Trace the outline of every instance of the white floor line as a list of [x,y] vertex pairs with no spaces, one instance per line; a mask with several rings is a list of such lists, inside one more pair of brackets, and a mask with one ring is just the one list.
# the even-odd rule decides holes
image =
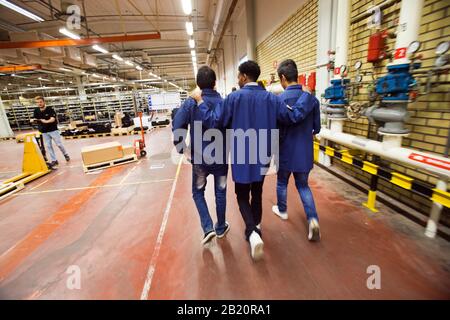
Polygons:
[[137,167],[136,165],[130,170],[129,171],[120,182],[119,184],[122,185],[123,183],[128,177],[136,168]]
[[153,277],[156,267],[158,258],[167,224],[172,203],[178,179],[181,167],[183,156],[179,160],[175,177],[172,186],[167,204],[164,213],[158,236],[150,262],[149,268],[147,273],[146,278],[140,299],[143,300],[147,300],[149,292],[150,291]]
[[47,179],[41,183],[30,189],[30,191],[35,189],[39,187],[52,180],[58,176],[59,176],[65,172],[63,171],[61,172],[60,172],[52,177],[51,177]]

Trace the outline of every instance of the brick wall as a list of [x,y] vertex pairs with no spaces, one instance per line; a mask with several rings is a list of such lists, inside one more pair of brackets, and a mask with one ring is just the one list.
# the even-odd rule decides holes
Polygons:
[[301,7],[284,23],[268,37],[257,46],[256,55],[261,68],[261,74],[260,79],[270,80],[270,73],[276,73],[276,68],[274,68],[274,62],[279,63],[288,58],[293,59],[297,64],[299,69],[311,66],[316,64],[317,21],[317,0],[309,0]]
[[[450,126],[450,85],[443,83],[450,81],[450,75],[440,77],[439,85],[433,88],[431,94],[420,97],[417,102],[410,104],[408,108],[411,116],[407,123],[407,127],[411,130],[411,134],[403,140],[403,146],[436,154],[443,155],[444,153]],[[436,56],[434,51],[438,43],[444,40],[450,40],[450,1],[425,0],[422,15],[419,40],[423,45],[419,51],[423,55],[422,68],[432,67]],[[362,71],[375,71],[375,77],[386,74],[386,66],[389,60],[385,60],[374,68],[371,63],[366,62],[368,43],[368,38],[373,31],[368,29],[365,19],[350,26],[349,66],[350,66],[349,78],[355,78],[351,67],[359,60],[363,62]],[[380,189],[395,198],[408,204],[422,212],[428,214],[431,203],[430,201],[393,185],[382,181],[380,185]],[[356,121],[346,121],[344,128],[345,132],[372,138],[376,138],[377,127],[373,125],[369,126],[367,119],[363,118]],[[384,161],[383,164],[399,172],[434,185],[438,179],[424,171],[397,163]],[[392,32],[396,32],[401,3],[399,2],[383,10],[383,18],[382,29],[387,29]],[[374,4],[380,4],[383,0],[352,0],[352,7],[351,18],[365,11]],[[348,173],[360,179],[367,181],[368,177],[346,165],[336,163]],[[361,88],[353,100],[367,101],[367,88]],[[390,39],[386,42],[390,49],[395,49],[395,39]],[[443,218],[448,224],[450,221],[447,209]],[[418,78],[420,82],[425,82],[427,78]],[[365,76],[365,81],[371,78]]]
[[[273,61],[281,62],[284,58],[293,58],[301,69],[315,64],[316,58],[317,24],[317,0],[309,0],[270,36],[257,46],[257,59],[261,67],[262,72],[261,79],[270,79],[270,74],[275,72]],[[441,155],[444,153],[450,126],[450,85],[444,83],[450,81],[450,75],[441,76],[438,86],[433,87],[431,94],[420,97],[418,101],[408,106],[411,116],[407,123],[407,127],[411,129],[411,133],[403,142],[403,146]],[[424,69],[432,66],[435,58],[435,49],[438,43],[444,40],[450,40],[450,1],[442,0],[425,0],[421,22],[419,41],[423,42],[420,52],[423,56],[422,65]],[[367,29],[367,21],[364,19],[350,26],[349,53],[349,77],[354,78],[354,72],[351,67],[360,59],[363,63],[362,71],[374,71],[376,77],[386,74],[386,66],[389,61],[385,60],[374,68],[372,64],[366,62],[368,43],[368,37],[375,31]],[[423,213],[428,214],[431,202],[410,192],[380,180],[379,189],[400,201],[405,202]],[[373,139],[377,138],[377,127],[368,123],[367,119],[363,118],[356,121],[346,121],[343,131]],[[382,159],[381,164],[415,178],[434,185],[438,178],[423,171],[397,163],[386,161]],[[401,3],[397,2],[383,10],[383,19],[382,28],[394,32],[396,31]],[[374,4],[380,4],[384,0],[352,0],[351,18],[365,11]],[[334,162],[349,174],[367,183],[369,182],[369,176],[359,170],[340,162]],[[367,88],[362,86],[358,91],[353,100],[367,101]],[[446,224],[450,224],[450,211],[446,209],[443,216]],[[392,51],[395,46],[395,39],[388,39],[387,44]],[[369,156],[361,155],[369,160],[374,160]],[[363,80],[369,80],[370,76],[366,76]],[[419,78],[422,83],[426,78]]]

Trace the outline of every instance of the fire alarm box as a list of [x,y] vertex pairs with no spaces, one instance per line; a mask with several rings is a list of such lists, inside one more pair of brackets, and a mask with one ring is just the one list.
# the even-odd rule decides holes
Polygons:
[[316,83],[316,72],[311,72],[309,76],[308,77],[307,81],[307,85],[311,91],[315,91]]
[[299,84],[303,85],[301,86],[306,86],[306,81],[307,83],[306,75],[304,74],[302,74],[298,76],[298,80]]
[[377,62],[385,58],[386,56],[386,39],[387,35],[386,31],[379,31],[381,32],[377,32],[370,36],[369,40],[367,62],[373,62],[371,63]]

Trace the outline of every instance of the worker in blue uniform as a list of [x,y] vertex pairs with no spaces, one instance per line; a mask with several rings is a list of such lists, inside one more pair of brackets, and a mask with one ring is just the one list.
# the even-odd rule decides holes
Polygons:
[[[196,101],[189,97],[178,110],[173,120],[174,143],[179,153],[185,153],[187,149],[186,139],[188,124],[190,128],[190,147],[191,151],[190,158],[192,165],[192,193],[195,204],[199,213],[201,225],[204,233],[202,244],[206,244],[216,236],[222,239],[230,229],[230,225],[225,221],[226,207],[226,194],[228,165],[226,161],[226,155],[223,151],[217,154],[215,148],[210,152],[205,152],[209,146],[215,142],[201,139],[207,129],[202,124],[200,111],[196,106]],[[202,89],[202,98],[205,104],[209,107],[213,109],[222,103],[223,100],[218,92],[214,90],[216,79],[216,74],[211,68],[204,66],[199,69],[197,74],[196,81],[198,87]],[[204,196],[208,175],[214,175],[215,197],[217,218],[217,222],[214,227]],[[225,139],[218,148],[225,151]],[[225,136],[225,130],[222,130],[221,137]]]
[[[272,207],[272,211],[279,217],[284,220],[288,220],[287,205],[287,188],[290,176],[294,175],[295,185],[301,198],[308,222],[308,238],[311,242],[320,240],[320,232],[317,214],[313,196],[308,184],[308,177],[310,172],[313,167],[313,135],[319,133],[320,129],[320,105],[318,100],[314,98],[314,107],[312,112],[300,123],[293,125],[286,126],[280,123],[280,135],[279,166],[277,174],[277,205]],[[286,90],[279,96],[287,104],[291,104],[304,94],[302,86],[298,84],[298,70],[296,64],[293,60],[289,59],[282,62],[279,66],[277,70],[282,87]]]
[[309,94],[304,92],[292,107],[288,106],[278,97],[268,92],[256,82],[260,74],[260,68],[255,61],[246,61],[239,66],[238,81],[241,90],[236,91],[227,96],[220,108],[210,108],[207,103],[203,103],[201,92],[196,90],[191,96],[197,100],[199,110],[203,113],[203,124],[210,128],[229,128],[231,147],[230,145],[232,174],[235,185],[235,191],[240,211],[246,226],[245,235],[250,244],[252,258],[258,260],[263,257],[263,242],[261,237],[262,197],[264,178],[270,164],[271,157],[276,153],[278,145],[278,136],[277,121],[286,125],[296,123],[306,118],[313,108],[313,97]]

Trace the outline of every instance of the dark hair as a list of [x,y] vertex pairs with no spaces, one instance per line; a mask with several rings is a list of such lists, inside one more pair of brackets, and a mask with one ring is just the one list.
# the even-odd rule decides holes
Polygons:
[[241,74],[245,74],[249,79],[256,82],[260,76],[261,72],[259,65],[254,61],[249,60],[241,64],[238,69]]
[[278,75],[280,79],[283,74],[287,81],[292,82],[297,82],[298,80],[298,71],[296,63],[291,59],[287,59],[282,62],[277,69]]
[[45,100],[43,96],[37,96],[36,95],[35,100],[41,100],[45,102]]
[[215,85],[216,79],[216,75],[214,71],[214,70],[207,66],[202,66],[202,67],[198,69],[196,80],[197,86],[201,89],[213,89]]

